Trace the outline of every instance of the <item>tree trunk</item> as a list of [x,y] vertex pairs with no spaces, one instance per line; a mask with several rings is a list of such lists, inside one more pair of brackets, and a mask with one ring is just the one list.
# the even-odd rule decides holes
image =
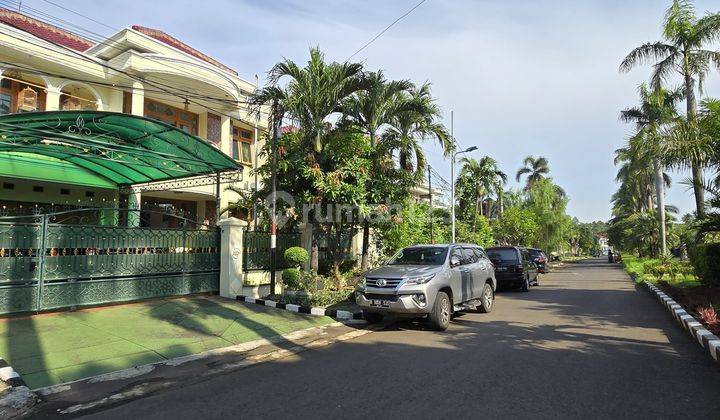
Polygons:
[[[693,161],[691,167],[694,194],[696,207],[696,212],[699,219],[705,216],[704,201],[704,191],[702,183],[702,168],[699,162]],[[694,84],[689,69],[686,68],[685,74],[686,108],[688,122],[695,122],[697,111],[697,104],[694,89]]]
[[655,175],[655,184],[657,200],[657,212],[660,229],[659,231],[660,237],[660,250],[662,257],[667,254],[666,234],[665,213],[665,207],[663,173],[659,160],[656,158],[653,163]]
[[502,217],[504,210],[503,195],[504,195],[502,191],[498,194],[499,210],[498,217]]
[[366,218],[363,222],[363,228],[362,243],[361,252],[362,256],[361,259],[361,270],[366,271],[369,266],[369,254],[368,256],[369,248],[369,237],[370,227],[369,220]]
[[312,233],[311,249],[310,256],[310,267],[311,271],[317,273],[319,266],[319,251],[318,247],[317,238],[318,229],[314,225]]

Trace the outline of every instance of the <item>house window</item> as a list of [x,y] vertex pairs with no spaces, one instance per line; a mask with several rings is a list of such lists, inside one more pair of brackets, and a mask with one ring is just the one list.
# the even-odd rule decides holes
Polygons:
[[164,122],[191,134],[197,135],[198,121],[198,117],[196,114],[177,108],[147,99],[145,99],[145,116]]
[[68,189],[63,188],[61,189],[60,190],[60,194],[63,195],[70,195],[70,190]]
[[35,86],[30,86],[24,83],[7,78],[3,78],[0,84],[0,115],[21,112],[36,111],[45,109],[45,103],[46,95],[43,90]]
[[14,190],[15,185],[12,183],[6,182],[4,183],[3,184],[3,189],[10,190]]
[[42,186],[33,186],[33,191],[37,193],[41,193],[44,192],[44,187]]
[[221,142],[221,119],[219,116],[209,113],[207,115],[207,140],[216,145],[219,145]]
[[233,127],[233,158],[247,164],[252,164],[252,156],[251,147],[253,140],[253,132],[237,127]]
[[90,198],[91,198],[95,197],[95,193],[92,191],[86,191],[85,193],[85,197]]

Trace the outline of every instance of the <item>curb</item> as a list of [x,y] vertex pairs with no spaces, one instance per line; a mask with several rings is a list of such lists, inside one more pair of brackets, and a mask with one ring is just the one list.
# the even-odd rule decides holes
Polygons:
[[27,386],[24,381],[21,377],[4,359],[0,358],[0,380],[2,380],[8,384],[12,387],[25,387]]
[[644,282],[649,291],[655,294],[660,301],[670,311],[673,316],[690,334],[697,342],[701,347],[705,348],[716,362],[720,362],[720,339],[705,328],[703,324],[698,321],[692,316],[680,305],[658,288],[648,282]]
[[318,307],[310,307],[283,303],[241,295],[237,295],[236,300],[247,303],[252,303],[264,306],[287,310],[292,312],[308,314],[316,316],[327,316],[337,320],[362,320],[362,312],[353,312],[341,310],[330,310]]

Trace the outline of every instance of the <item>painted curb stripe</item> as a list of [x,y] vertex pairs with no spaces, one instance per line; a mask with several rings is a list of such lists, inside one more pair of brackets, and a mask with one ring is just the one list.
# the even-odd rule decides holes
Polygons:
[[362,319],[362,313],[339,310],[330,310],[318,307],[309,307],[292,304],[281,303],[270,300],[262,299],[241,295],[236,295],[236,300],[247,303],[251,303],[280,309],[284,309],[292,312],[308,314],[316,316],[327,316],[339,320]]
[[658,288],[645,281],[646,288],[655,294],[658,298],[668,309],[676,320],[691,334],[692,338],[698,342],[700,346],[707,349],[711,357],[716,361],[720,362],[720,339],[705,328],[703,324],[699,322],[680,305],[669,297]]

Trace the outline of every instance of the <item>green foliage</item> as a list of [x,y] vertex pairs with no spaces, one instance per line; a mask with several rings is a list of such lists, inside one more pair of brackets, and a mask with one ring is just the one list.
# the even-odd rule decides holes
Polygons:
[[698,277],[704,284],[716,286],[720,285],[720,243],[702,243],[691,246],[688,250],[688,255]]
[[563,252],[563,246],[566,242],[572,222],[571,218],[565,213],[568,200],[564,193],[560,191],[557,185],[553,183],[551,179],[545,178],[537,180],[533,183],[528,192],[528,198],[524,208],[529,210],[535,215],[535,219],[538,226],[537,235],[535,239],[534,245],[548,252],[556,251]]
[[300,268],[304,266],[307,262],[309,258],[308,251],[301,247],[289,247],[284,253],[284,257],[287,262],[290,266]]
[[647,258],[641,258],[631,255],[624,255],[622,263],[628,273],[636,283],[648,282],[656,284],[660,281],[664,281],[676,287],[690,287],[698,285],[698,280],[694,273],[693,267],[687,262],[672,258],[663,258],[659,259]]
[[292,304],[309,307],[326,307],[345,302],[351,301],[354,295],[354,291],[346,290],[333,291],[329,290],[322,290],[320,291],[311,292],[308,296],[291,296],[287,295],[283,296],[272,296],[273,300],[288,304]]
[[283,270],[281,276],[283,283],[287,289],[292,290],[303,290],[302,280],[301,282],[302,272],[297,268],[288,268]]
[[492,246],[495,242],[493,231],[487,218],[483,216],[477,216],[477,218],[474,222],[475,226],[473,229],[473,224],[461,221],[456,223],[456,238],[457,242],[473,243],[486,248]]
[[401,248],[415,244],[422,243],[430,243],[430,221],[429,206],[424,203],[416,203],[411,200],[407,200],[404,204],[399,212],[386,219],[379,227],[379,231],[383,254],[387,255],[391,255]]
[[535,213],[529,209],[517,207],[511,207],[505,211],[501,217],[493,222],[493,230],[495,238],[502,243],[506,244],[521,245],[529,246],[535,243],[539,228]]

